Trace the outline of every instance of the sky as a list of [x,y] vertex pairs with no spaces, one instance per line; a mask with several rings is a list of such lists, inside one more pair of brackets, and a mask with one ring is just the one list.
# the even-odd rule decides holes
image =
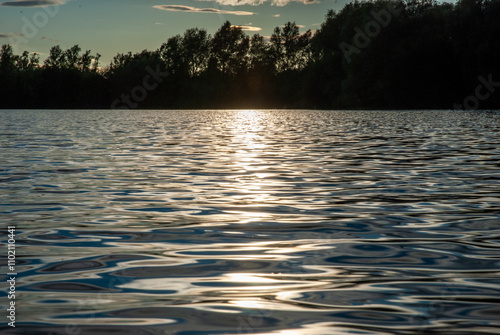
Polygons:
[[301,32],[318,29],[329,9],[340,10],[349,0],[14,0],[8,1],[0,0],[0,44],[12,44],[17,55],[25,51],[39,53],[41,60],[46,58],[51,47],[57,45],[65,49],[77,44],[83,49],[102,54],[101,65],[107,65],[116,54],[130,51],[137,52],[145,49],[156,50],[170,37],[179,34],[190,28],[203,28],[213,35],[227,19],[234,25],[242,26],[248,35],[258,34],[269,37],[276,26],[281,26],[289,21],[294,22],[301,26]]

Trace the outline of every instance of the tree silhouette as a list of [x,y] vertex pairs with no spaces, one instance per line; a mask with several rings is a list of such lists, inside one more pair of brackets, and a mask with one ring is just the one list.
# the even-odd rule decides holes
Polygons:
[[245,35],[240,27],[232,26],[230,22],[226,21],[218,31],[214,35],[211,41],[210,48],[210,53],[212,62],[216,67],[225,76],[233,76],[237,74],[246,67],[248,62],[249,38]]
[[169,75],[147,92],[147,99],[136,105],[140,108],[301,108],[370,108],[381,109],[450,108],[477,90],[479,78],[489,78],[488,99],[481,100],[481,108],[500,108],[500,93],[496,92],[500,76],[500,0],[460,0],[455,4],[442,3],[432,0],[380,0],[351,2],[338,12],[329,10],[319,30],[302,32],[294,21],[275,28],[269,42],[258,34],[248,37],[241,28],[225,21],[212,37],[205,29],[193,28],[180,35],[170,37],[155,51],[118,53],[106,67],[99,67],[100,55],[75,45],[65,50],[57,45],[51,48],[48,57],[40,64],[39,54],[25,51],[17,56],[10,45],[2,45],[0,52],[0,108],[109,108],[116,99],[143,85],[145,78],[156,70]]
[[2,45],[2,47],[0,51],[0,71],[5,75],[10,72],[14,70],[16,66],[16,57],[13,52],[13,48],[9,45]]
[[312,34],[310,30],[303,34],[299,34],[299,28],[295,22],[288,22],[282,27],[276,27],[271,37],[272,49],[272,53],[274,57],[275,66],[277,67],[278,72],[286,71],[294,69],[303,69],[309,60],[309,46]]

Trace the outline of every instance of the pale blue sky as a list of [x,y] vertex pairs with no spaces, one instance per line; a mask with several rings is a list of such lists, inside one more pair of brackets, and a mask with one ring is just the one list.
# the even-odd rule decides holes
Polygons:
[[25,50],[39,53],[44,60],[51,46],[59,45],[64,49],[78,43],[84,50],[91,49],[94,54],[98,52],[102,54],[102,65],[107,65],[117,52],[140,51],[144,49],[155,50],[170,37],[182,33],[187,29],[195,27],[207,29],[211,35],[227,20],[236,25],[249,26],[247,34],[252,35],[257,32],[264,36],[270,36],[274,27],[293,21],[302,26],[301,31],[318,29],[329,9],[341,9],[349,0],[20,0],[4,1],[0,0],[0,44],[8,44],[15,45],[17,54]]

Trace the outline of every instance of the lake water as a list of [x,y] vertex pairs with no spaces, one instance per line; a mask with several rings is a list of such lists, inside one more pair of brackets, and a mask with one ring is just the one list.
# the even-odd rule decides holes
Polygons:
[[7,304],[5,270],[2,275],[0,332],[7,334],[266,334],[299,335],[336,334],[500,334],[500,112],[415,111],[0,111],[0,181],[1,241],[7,243],[7,224],[17,227],[16,329],[6,326]]

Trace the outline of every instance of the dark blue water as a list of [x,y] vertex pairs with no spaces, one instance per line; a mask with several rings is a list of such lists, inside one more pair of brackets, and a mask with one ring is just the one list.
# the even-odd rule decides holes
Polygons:
[[500,334],[500,112],[417,111],[393,112],[327,111],[0,111],[0,195],[1,241],[7,243],[6,225],[17,226],[16,328],[7,327],[6,271],[2,271],[1,334],[263,334],[301,335],[342,334]]

